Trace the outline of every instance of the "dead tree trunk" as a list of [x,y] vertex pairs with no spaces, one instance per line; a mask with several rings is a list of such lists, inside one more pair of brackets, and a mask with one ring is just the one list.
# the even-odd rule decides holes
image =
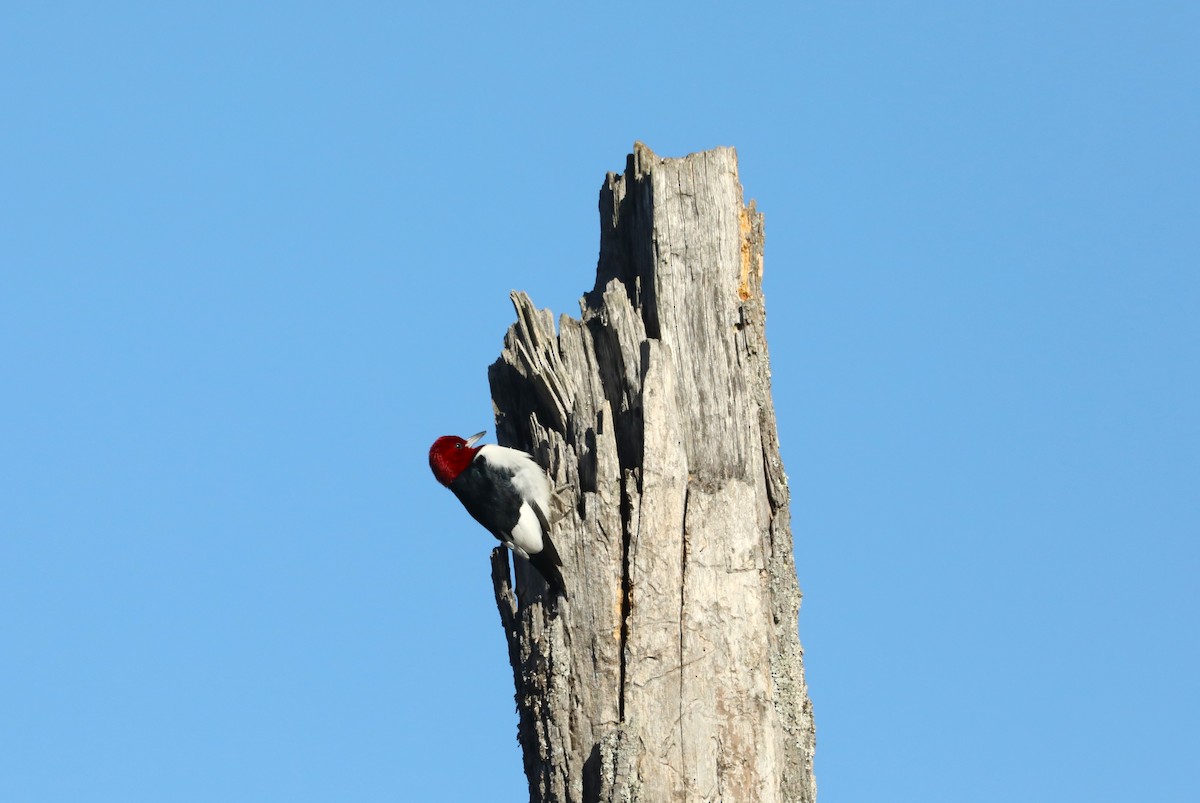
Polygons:
[[570,598],[550,599],[533,569],[517,559],[515,596],[503,549],[493,555],[493,579],[514,673],[525,767],[533,803],[814,801],[814,728],[797,629],[800,594],[793,560],[788,485],[779,456],[761,292],[763,216],[743,202],[735,151],[725,148],[664,161],[638,143],[622,177],[610,173],[600,194],[601,244],[595,289],[581,300],[582,321],[561,316],[557,336],[550,311],[538,311],[524,293],[512,294],[518,317],[490,374],[499,442],[532,451],[559,487],[560,515],[553,527]]

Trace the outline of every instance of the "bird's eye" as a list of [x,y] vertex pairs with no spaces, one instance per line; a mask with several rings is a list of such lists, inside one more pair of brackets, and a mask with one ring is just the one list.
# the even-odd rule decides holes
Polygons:
[[462,443],[458,443],[454,446],[456,446],[456,448],[461,450],[463,448],[463,444]]

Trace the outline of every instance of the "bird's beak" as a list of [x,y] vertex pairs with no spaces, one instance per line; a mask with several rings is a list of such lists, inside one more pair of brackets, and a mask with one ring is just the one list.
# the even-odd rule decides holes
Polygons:
[[466,439],[466,443],[468,447],[473,447],[475,443],[481,439],[486,433],[486,430],[478,433]]

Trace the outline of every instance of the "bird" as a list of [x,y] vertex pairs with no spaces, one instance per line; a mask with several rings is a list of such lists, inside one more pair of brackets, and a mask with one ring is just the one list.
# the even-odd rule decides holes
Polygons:
[[437,438],[429,449],[429,464],[436,480],[452,491],[473,518],[513,552],[527,559],[538,571],[552,590],[566,598],[566,589],[561,570],[561,559],[550,537],[551,488],[545,470],[527,452],[492,444],[474,445],[486,434],[485,430],[466,439],[451,434]]

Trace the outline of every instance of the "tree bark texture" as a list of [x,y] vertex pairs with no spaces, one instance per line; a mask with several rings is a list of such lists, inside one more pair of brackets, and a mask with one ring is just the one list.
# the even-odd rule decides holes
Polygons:
[[493,579],[515,679],[520,739],[533,803],[815,801],[813,758],[815,734],[797,630],[800,595],[793,558],[787,481],[780,458],[764,328],[762,215],[744,203],[734,149],[722,148],[677,159],[661,159],[639,142],[622,175],[609,174],[600,194],[601,241],[595,288],[581,300],[581,320],[561,316],[557,333],[549,310],[538,311],[524,293],[513,293],[517,317],[489,374],[500,443],[528,450],[547,468],[558,490],[553,537],[561,556],[570,599],[552,598],[532,568],[514,558],[515,591],[504,550],[493,553]]

